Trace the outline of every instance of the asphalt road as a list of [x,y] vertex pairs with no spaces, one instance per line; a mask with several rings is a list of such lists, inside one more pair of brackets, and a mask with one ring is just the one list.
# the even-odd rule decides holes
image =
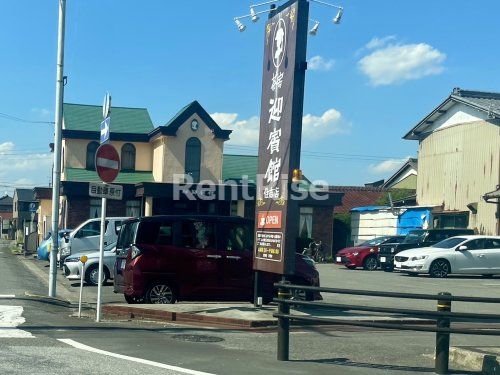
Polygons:
[[[397,374],[432,373],[434,340],[433,334],[356,330],[340,328],[320,328],[298,329],[291,334],[291,361],[284,363],[275,361],[276,345],[276,334],[272,330],[252,332],[130,322],[108,322],[97,324],[92,319],[78,319],[71,317],[73,309],[48,301],[27,299],[23,296],[25,291],[44,295],[48,287],[31,274],[27,267],[5,248],[0,248],[0,374],[7,374],[117,374],[194,374],[198,372],[220,374]],[[498,338],[457,336],[452,338],[452,344],[467,344],[498,345]]]
[[[332,264],[317,264],[320,274],[321,286],[345,289],[352,289],[373,290],[406,293],[435,294],[442,292],[447,292],[457,296],[494,297],[500,297],[500,274],[490,278],[478,276],[450,276],[444,279],[437,279],[426,276],[420,276],[416,277],[396,272],[368,271],[361,269],[350,270],[343,266]],[[323,293],[324,300],[331,302],[372,306],[378,306],[432,310],[436,310],[436,302],[432,301],[404,299],[398,299],[364,296],[353,296]],[[498,313],[498,304],[476,304],[453,302],[451,311],[464,312]]]

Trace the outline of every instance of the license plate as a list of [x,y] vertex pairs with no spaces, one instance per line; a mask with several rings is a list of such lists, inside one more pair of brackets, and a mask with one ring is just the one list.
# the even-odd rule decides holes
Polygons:
[[386,261],[386,257],[380,257],[380,262],[381,262],[385,263]]
[[341,262],[341,257],[336,257],[336,261],[339,262]]
[[126,260],[127,259],[122,259],[121,261],[120,268],[123,269],[125,268]]
[[394,264],[395,268],[401,268],[401,263],[395,262]]

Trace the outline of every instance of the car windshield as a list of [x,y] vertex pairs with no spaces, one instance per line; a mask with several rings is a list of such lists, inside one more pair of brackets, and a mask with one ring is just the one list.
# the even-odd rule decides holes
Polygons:
[[359,245],[360,246],[375,246],[379,245],[383,242],[389,237],[385,236],[383,237],[378,237],[364,242]]
[[452,248],[458,245],[466,240],[466,238],[457,237],[453,237],[439,242],[433,245],[432,246],[432,247],[439,248],[447,249]]
[[405,244],[413,244],[421,242],[425,239],[426,232],[424,231],[411,231],[413,232],[409,232],[405,238],[402,243]]

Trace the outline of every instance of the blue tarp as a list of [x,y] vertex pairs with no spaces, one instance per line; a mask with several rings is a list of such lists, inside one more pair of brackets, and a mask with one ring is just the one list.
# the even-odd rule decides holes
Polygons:
[[390,207],[388,206],[363,206],[361,207],[356,207],[351,209],[351,212],[363,212],[374,211],[390,209]]
[[417,207],[413,208],[409,208],[403,213],[398,217],[398,222],[397,235],[406,235],[410,231],[416,229],[421,229],[426,221],[429,228],[431,225],[431,212],[432,208],[422,207]]

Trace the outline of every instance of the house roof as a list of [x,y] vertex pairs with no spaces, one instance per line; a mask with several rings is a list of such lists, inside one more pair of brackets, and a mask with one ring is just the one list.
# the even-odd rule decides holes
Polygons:
[[36,187],[33,189],[34,193],[34,197],[36,200],[45,199],[52,199],[52,188],[50,187]]
[[223,154],[222,175],[222,181],[233,180],[241,180],[243,176],[248,176],[248,179],[255,182],[257,173],[258,165],[258,157],[253,155],[233,155]]
[[17,199],[18,201],[27,202],[35,202],[34,193],[35,192],[31,189],[18,189],[20,188],[16,189],[14,195],[17,195]]
[[382,186],[382,187],[386,188],[390,188],[390,185],[409,168],[410,168],[414,169],[418,171],[418,159],[414,158],[409,158],[401,167],[398,171],[397,171],[390,177],[387,180]]
[[[154,127],[148,112],[146,108],[111,107],[111,121],[110,128],[113,133],[142,134],[147,134],[152,131]],[[64,103],[63,108],[64,130],[80,131],[99,132],[100,123],[102,122],[102,106],[94,105],[84,105],[80,104]]]
[[201,119],[212,131],[215,137],[227,140],[232,130],[225,130],[220,127],[199,103],[199,102],[195,100],[184,107],[168,122],[164,125],[156,128],[150,133],[150,137],[154,137],[160,135],[175,136],[177,131],[181,125],[185,123],[192,115],[197,114]]
[[495,118],[500,119],[500,93],[469,90],[463,90],[455,87],[449,97],[447,98],[429,114],[425,117],[402,138],[409,140],[415,140],[419,139],[420,135],[427,132],[434,122],[456,103],[461,103],[475,109],[485,113],[490,118]]
[[388,190],[378,187],[343,186],[330,186],[330,192],[340,192],[344,193],[342,201],[342,205],[336,206],[334,209],[334,213],[349,213],[353,208],[363,206],[368,206],[375,205],[376,201],[384,195]]
[[[137,184],[143,182],[154,182],[153,176],[151,171],[138,171],[130,172],[120,171],[117,178],[113,183],[124,184]],[[96,172],[90,170],[79,168],[65,168],[65,180],[75,182],[99,182],[101,181]]]
[[11,205],[12,207],[13,203],[13,198],[8,195],[4,195],[3,197],[0,197],[0,206],[4,206]]

